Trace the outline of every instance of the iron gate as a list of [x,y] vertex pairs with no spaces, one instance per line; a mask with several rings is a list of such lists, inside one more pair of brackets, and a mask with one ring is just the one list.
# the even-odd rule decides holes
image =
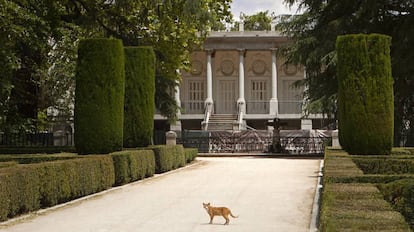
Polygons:
[[[267,153],[272,151],[273,137],[272,133],[268,131],[243,131],[239,132],[219,131],[213,131],[209,132],[205,131],[184,131],[177,137],[177,142],[181,144],[185,147],[198,148],[200,153],[235,153],[239,152],[258,153]],[[282,135],[280,137],[280,142],[282,149],[282,153],[289,154],[323,154],[325,145],[330,143],[331,137],[290,136]]]

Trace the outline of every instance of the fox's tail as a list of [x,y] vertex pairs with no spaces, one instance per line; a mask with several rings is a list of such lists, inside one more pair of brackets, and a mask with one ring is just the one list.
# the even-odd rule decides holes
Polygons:
[[230,211],[230,216],[234,218],[238,218],[239,216],[240,215],[236,216],[234,216]]

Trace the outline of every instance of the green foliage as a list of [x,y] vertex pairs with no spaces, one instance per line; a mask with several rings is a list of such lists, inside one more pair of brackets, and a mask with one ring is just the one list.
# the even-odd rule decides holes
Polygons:
[[197,157],[198,153],[198,149],[194,148],[184,148],[185,155],[186,159],[186,162],[189,163],[191,162]]
[[153,150],[127,150],[114,153],[110,153],[113,160],[115,172],[115,185],[122,185],[131,182],[143,179],[143,178],[152,176],[155,172],[155,158]]
[[90,156],[85,158],[51,162],[19,165],[6,168],[0,169],[0,184],[2,187],[0,190],[0,221],[3,221],[16,215],[46,207],[94,193],[109,188],[113,185],[115,180],[114,173],[114,169],[111,157],[107,156]]
[[351,35],[339,36],[337,40],[338,70],[338,108],[339,130],[339,137],[341,145],[351,154],[389,154],[393,145],[393,114],[394,110],[393,101],[393,80],[391,74],[390,47],[391,37],[376,34],[366,35],[358,34],[360,35]]
[[382,184],[378,186],[383,194],[385,199],[392,204],[394,208],[403,214],[409,224],[411,224],[411,227],[414,227],[414,179],[404,179],[385,184]]
[[175,155],[175,160],[173,164],[173,169],[180,168],[178,167],[183,167],[185,166],[187,162],[186,161],[185,151],[183,145],[176,145],[175,148],[175,152],[174,157]]
[[64,147],[54,146],[52,147],[4,147],[0,148],[0,154],[28,154],[41,153],[45,153],[49,154],[63,152],[75,152],[75,148],[66,146]]
[[[374,157],[373,162],[380,157],[384,158],[384,156],[351,156],[344,151],[327,149],[325,153],[324,172],[323,181],[324,185],[322,197],[320,224],[320,231],[410,231],[409,225],[404,220],[401,214],[395,211],[388,202],[383,199],[382,193],[377,189],[375,184],[382,184],[406,178],[413,175],[402,174],[398,175],[372,174],[368,175],[363,173],[353,161],[355,159],[363,159],[367,161]],[[394,159],[408,160],[408,157],[404,155],[400,156],[396,155]]]
[[184,150],[182,146],[183,145],[157,145],[155,146],[150,146],[149,148],[153,150],[155,155],[155,162],[156,164],[155,173],[163,173],[185,165],[185,159],[186,161]]
[[373,158],[369,159],[359,158],[352,158],[352,159],[364,173],[369,174],[414,174],[414,156],[410,159],[406,159],[386,158]]
[[14,161],[20,164],[28,164],[45,162],[62,160],[79,158],[80,157],[76,154],[72,153],[59,153],[55,154],[31,154],[11,155],[0,155],[0,162],[5,162]]
[[122,149],[123,137],[124,91],[125,74],[124,53],[122,41],[115,39],[87,39],[81,41],[79,45],[77,72],[76,77],[75,122],[75,139],[76,149],[79,154],[97,154],[108,153]]
[[125,47],[125,91],[124,114],[124,128],[123,145],[128,148],[139,147],[145,147],[151,144],[153,133],[154,122],[153,121],[155,105],[155,56],[152,47]]
[[[245,16],[244,21],[244,30],[247,31],[270,31],[271,27],[270,22],[271,24],[272,19],[269,15],[269,11],[265,10],[267,11],[262,11],[252,15],[249,15]],[[238,30],[238,23],[235,24],[235,29]]]
[[296,4],[301,6],[303,14],[287,17],[278,27],[293,40],[285,50],[289,62],[303,64],[306,68],[306,84],[309,89],[305,93],[311,102],[324,99],[322,107],[323,111],[335,116],[337,108],[336,103],[337,85],[335,41],[338,35],[362,33],[379,33],[388,35],[393,38],[391,47],[392,69],[394,79],[395,107],[395,133],[394,144],[398,146],[405,141],[402,137],[407,136],[406,146],[414,146],[414,127],[407,127],[407,122],[414,126],[414,95],[412,90],[414,86],[413,76],[414,70],[414,44],[405,41],[412,41],[414,37],[414,15],[413,11],[414,5],[412,1],[401,0],[391,1],[387,0],[367,1],[359,1],[355,0],[343,1],[296,0],[285,0],[289,5]]

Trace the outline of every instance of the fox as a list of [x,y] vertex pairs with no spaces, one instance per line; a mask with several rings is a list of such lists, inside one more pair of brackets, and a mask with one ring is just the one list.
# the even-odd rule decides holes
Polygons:
[[212,224],[214,216],[222,216],[224,217],[226,221],[224,224],[224,225],[228,225],[230,221],[229,219],[229,215],[234,218],[238,218],[238,216],[234,216],[229,208],[225,207],[214,207],[209,203],[204,203],[203,201],[203,208],[206,209],[206,210],[210,217],[210,221],[209,224]]

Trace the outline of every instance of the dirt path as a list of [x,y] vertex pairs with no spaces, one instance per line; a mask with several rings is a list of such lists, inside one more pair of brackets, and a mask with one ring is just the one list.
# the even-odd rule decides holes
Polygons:
[[[47,232],[51,231],[64,232],[133,232],[166,232],[240,231],[253,232],[280,232],[287,231],[292,232],[309,231],[312,203],[316,186],[319,160],[283,159],[257,158],[241,157],[237,158],[199,158],[196,164],[179,170],[115,189],[94,197],[41,213],[27,218],[12,225],[0,225],[0,231],[9,232]],[[229,207],[235,215],[240,215],[235,219],[231,218],[229,226],[223,226],[224,218],[215,216],[213,225],[208,224],[210,218],[202,207],[202,202],[209,202],[213,205]]]

